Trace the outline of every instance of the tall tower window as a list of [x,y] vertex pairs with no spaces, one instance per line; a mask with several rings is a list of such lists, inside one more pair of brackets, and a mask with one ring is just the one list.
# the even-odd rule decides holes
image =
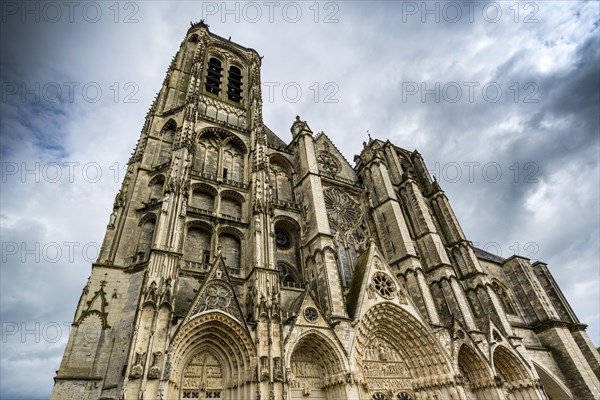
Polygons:
[[221,89],[222,68],[222,64],[220,60],[214,57],[209,59],[208,65],[206,83],[205,87],[207,92],[217,95],[220,93]]
[[235,102],[240,102],[242,97],[242,79],[241,70],[235,66],[230,66],[228,73],[228,99]]

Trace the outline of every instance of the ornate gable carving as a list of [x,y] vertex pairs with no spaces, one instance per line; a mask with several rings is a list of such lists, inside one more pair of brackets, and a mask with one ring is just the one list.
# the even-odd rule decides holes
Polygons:
[[[74,325],[78,325],[86,317],[91,314],[95,313],[99,315],[102,321],[103,328],[110,328],[107,321],[107,317],[108,313],[106,309],[108,303],[106,300],[106,293],[104,289],[106,285],[107,281],[105,279],[100,282],[100,287],[94,294],[92,298],[86,302],[87,306],[75,323]],[[83,295],[85,295],[89,292],[90,280],[89,280],[83,291]]]
[[192,304],[185,319],[186,323],[195,315],[210,310],[220,310],[234,317],[240,322],[244,323],[243,315],[240,308],[225,265],[222,258],[220,253],[216,260]]
[[362,312],[367,310],[373,304],[384,301],[390,301],[400,305],[408,305],[413,313],[419,315],[412,303],[409,303],[407,295],[401,285],[394,276],[382,255],[377,248],[373,239],[370,239],[370,244],[368,249],[359,257],[352,280],[348,297],[348,311],[350,316],[356,318],[360,318]]

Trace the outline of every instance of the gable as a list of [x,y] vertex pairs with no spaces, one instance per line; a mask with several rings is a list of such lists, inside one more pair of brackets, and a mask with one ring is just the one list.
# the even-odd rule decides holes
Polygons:
[[352,183],[356,182],[357,178],[353,168],[325,133],[320,133],[316,136],[315,143],[315,150],[320,172],[325,176],[334,179],[340,179]]
[[221,252],[219,253],[216,260],[204,281],[185,317],[185,322],[188,322],[194,315],[211,310],[220,310],[230,315],[242,323],[244,322],[243,314],[240,307],[226,267],[223,260]]
[[369,247],[358,259],[353,274],[347,299],[347,309],[349,317],[356,319],[360,319],[363,314],[373,306],[379,303],[390,302],[394,303],[403,307],[419,320],[422,320],[422,317],[391,270],[384,257],[378,249],[373,239],[370,239]]

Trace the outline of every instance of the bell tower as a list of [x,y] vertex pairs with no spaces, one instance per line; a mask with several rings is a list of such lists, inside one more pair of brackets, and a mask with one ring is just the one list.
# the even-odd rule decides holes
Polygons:
[[[76,387],[85,386],[91,398],[156,398],[170,394],[195,396],[209,389],[218,394],[227,390],[223,377],[211,383],[191,374],[183,386],[170,375],[173,347],[170,339],[180,328],[192,304],[201,309],[220,309],[238,317],[230,323],[247,336],[250,329],[266,329],[272,315],[278,316],[278,278],[273,259],[273,228],[260,83],[261,57],[256,52],[210,32],[208,26],[202,21],[191,26],[169,66],[160,91],[150,107],[138,142],[129,161],[125,178],[113,206],[102,247],[76,312],[74,326],[56,381],[53,398],[75,398]],[[281,351],[270,335],[280,336],[277,328],[269,328],[270,336],[259,336],[245,356],[262,360],[267,374],[261,388],[252,383],[258,372],[247,362],[236,394],[264,391],[264,397],[275,390],[272,380],[272,357],[281,358]],[[226,361],[218,355],[218,345],[214,344],[191,356],[194,360],[215,363],[215,371]],[[208,275],[221,282],[220,290],[233,296],[215,297],[211,288],[202,289]],[[91,330],[98,331],[97,338],[85,333]],[[268,315],[259,322],[258,315]]]

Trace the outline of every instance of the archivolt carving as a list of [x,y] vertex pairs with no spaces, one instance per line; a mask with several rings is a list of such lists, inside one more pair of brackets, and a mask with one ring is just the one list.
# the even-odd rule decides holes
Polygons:
[[288,356],[286,364],[289,372],[288,379],[291,387],[323,388],[329,386],[346,382],[346,362],[342,352],[332,339],[315,330],[311,330],[301,335],[296,340],[289,348],[294,350],[287,352]]
[[433,333],[406,311],[391,303],[382,303],[371,308],[356,326],[356,339],[354,347],[354,355],[357,367],[357,381],[369,390],[389,390],[394,393],[402,389],[416,389],[432,386],[450,384],[454,381],[453,370],[449,361],[444,355],[438,342]]
[[501,386],[504,385],[510,390],[529,387],[535,384],[534,376],[530,373],[525,365],[521,361],[518,356],[514,354],[509,348],[503,345],[498,345],[493,352],[493,364],[496,375],[497,384]]
[[219,354],[227,381],[227,386],[240,386],[247,382],[256,380],[256,370],[253,366],[257,364],[255,347],[249,334],[244,327],[227,315],[219,311],[212,311],[197,315],[177,331],[168,351],[171,356],[171,366],[170,381],[179,386],[183,374],[184,368],[193,357],[202,351],[210,351],[214,354]]
[[248,151],[247,147],[243,141],[237,136],[233,133],[225,129],[217,127],[209,127],[199,130],[194,136],[194,143],[196,143],[197,139],[207,133],[213,133],[220,141],[220,145],[224,145],[230,142],[235,143],[241,150],[242,148],[243,153],[247,153]]
[[491,372],[491,370],[485,361],[478,355],[476,351],[464,343],[458,353],[458,364],[463,383],[467,389],[476,392],[483,389],[496,387]]

